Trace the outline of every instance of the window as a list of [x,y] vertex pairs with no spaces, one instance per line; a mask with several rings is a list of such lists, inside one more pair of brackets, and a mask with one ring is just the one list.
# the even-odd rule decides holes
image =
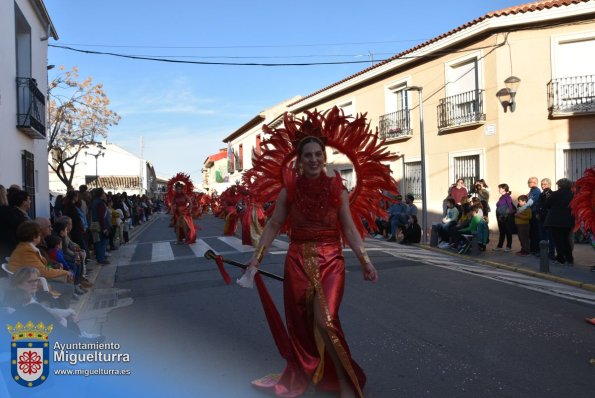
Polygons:
[[548,106],[551,116],[562,116],[577,113],[595,113],[595,34],[590,32],[554,37],[552,41],[552,79],[548,84]]
[[414,162],[408,162],[404,164],[404,194],[413,194],[415,198],[422,198],[422,180],[421,161],[416,161]]
[[570,149],[564,150],[564,177],[569,179],[574,182],[581,177],[586,169],[593,167],[595,164],[595,147],[593,148]]
[[585,141],[581,142],[566,142],[556,143],[556,161],[555,178],[551,179],[554,184],[558,179],[565,178],[575,181],[582,176],[585,170],[595,164],[595,141]]
[[447,93],[447,97],[440,99],[438,107],[439,130],[450,127],[456,127],[460,125],[476,123],[485,120],[485,114],[483,113],[482,64],[479,60],[480,53],[476,55],[461,58],[446,64],[446,69],[445,71],[447,83],[446,89]]
[[470,155],[468,156],[464,156],[454,157],[454,162],[453,166],[454,170],[454,178],[452,181],[452,183],[459,179],[463,179],[468,190],[472,187],[475,182],[476,181],[481,178],[480,175],[480,155]]
[[407,87],[407,83],[406,82],[397,84],[387,88],[386,103],[386,113],[407,110],[408,108],[408,97],[407,92],[403,90]]
[[238,158],[239,156],[238,165],[238,170],[243,170],[243,144],[240,144],[239,147],[239,151]]
[[16,49],[16,59],[17,77],[26,78],[30,78],[31,76],[31,32],[31,28],[18,6],[15,3],[15,27]]
[[389,140],[411,135],[410,120],[410,114],[408,104],[409,97],[408,92],[404,90],[407,86],[407,82],[400,82],[386,88],[385,95],[385,105],[386,113],[379,118],[379,130],[381,138]]
[[258,156],[259,155],[261,154],[261,135],[257,133],[256,138],[255,152]]
[[552,77],[556,78],[579,77],[577,76],[595,75],[595,36],[592,32],[588,35],[572,36],[561,37],[553,39],[553,57],[554,55]]
[[355,117],[355,110],[354,101],[350,100],[340,104],[337,106],[342,110],[343,110],[345,117]]
[[30,218],[33,219],[36,217],[35,208],[35,196],[36,190],[35,186],[36,182],[35,179],[35,175],[34,154],[25,150],[24,150],[22,154],[22,164],[23,186],[23,190],[28,192],[29,196],[31,200],[31,204],[30,208],[28,212]]

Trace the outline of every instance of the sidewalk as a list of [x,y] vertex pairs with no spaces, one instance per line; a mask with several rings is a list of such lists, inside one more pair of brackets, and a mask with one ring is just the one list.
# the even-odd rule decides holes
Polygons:
[[509,270],[582,288],[595,292],[595,272],[591,271],[591,267],[595,266],[595,251],[590,244],[575,244],[573,252],[574,260],[574,266],[554,264],[550,261],[549,268],[549,273],[543,273],[539,272],[540,266],[540,258],[531,255],[526,257],[516,255],[516,252],[520,250],[520,244],[516,235],[513,235],[513,242],[511,252],[499,251],[494,251],[498,240],[498,233],[491,230],[490,237],[490,243],[488,244],[485,252],[480,252],[479,256],[464,255],[460,255],[448,249],[441,249],[427,245],[420,246],[430,250],[435,250],[455,256],[461,256],[467,259],[472,259],[477,262],[495,267]]

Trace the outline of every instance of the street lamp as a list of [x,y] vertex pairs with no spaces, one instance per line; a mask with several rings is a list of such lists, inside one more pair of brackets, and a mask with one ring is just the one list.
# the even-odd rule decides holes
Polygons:
[[420,128],[421,161],[421,171],[422,179],[421,177],[422,203],[422,226],[423,230],[422,239],[422,243],[427,243],[427,235],[428,231],[427,218],[427,203],[426,182],[425,159],[424,127],[423,110],[423,87],[419,86],[410,86],[405,88],[405,91],[417,91],[419,95],[419,106]]
[[95,178],[96,176],[95,183],[95,187],[97,188],[99,187],[98,180],[98,159],[101,155],[103,158],[105,154],[104,150],[107,149],[101,145],[99,142],[96,146],[98,150],[98,152],[94,154],[89,152],[85,151],[85,156],[91,156],[95,157],[96,165],[96,169]]

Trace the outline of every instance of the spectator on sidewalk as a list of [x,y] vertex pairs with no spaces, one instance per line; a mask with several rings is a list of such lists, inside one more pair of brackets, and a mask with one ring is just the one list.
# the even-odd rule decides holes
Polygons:
[[480,179],[475,182],[474,188],[474,192],[475,196],[479,201],[482,207],[483,218],[488,222],[489,213],[491,210],[489,204],[490,193],[488,189],[488,186],[484,179]]
[[498,186],[500,197],[496,204],[496,215],[498,224],[499,236],[498,244],[493,250],[502,250],[503,248],[505,237],[506,239],[506,246],[505,251],[511,251],[512,243],[512,233],[514,226],[514,217],[515,209],[511,197],[511,195],[508,184],[498,184]]
[[39,285],[39,270],[29,267],[24,267],[10,277],[10,286],[6,291],[3,298],[3,305],[7,307],[10,314],[9,321],[17,320],[22,322],[23,319],[35,319],[35,323],[42,322],[47,325],[53,325],[53,331],[60,341],[101,342],[105,340],[104,336],[82,332],[77,323],[78,320],[75,311],[69,308],[64,309],[48,307],[38,302],[36,295]]
[[547,200],[546,205],[548,212],[545,222],[545,227],[549,228],[554,239],[556,247],[556,261],[562,264],[567,263],[572,266],[574,262],[569,236],[571,231],[574,226],[574,217],[571,213],[569,205],[574,195],[571,190],[572,182],[565,177],[557,181],[558,190],[553,192]]
[[541,180],[541,187],[542,191],[535,207],[533,215],[537,222],[539,233],[539,241],[545,240],[549,242],[548,252],[548,256],[551,260],[555,260],[555,243],[553,237],[551,236],[550,229],[545,227],[545,221],[547,217],[548,209],[546,204],[553,191],[551,189],[551,181],[548,177]]
[[110,264],[106,257],[106,250],[110,229],[107,223],[107,217],[106,194],[102,188],[95,189],[93,194],[94,198],[91,207],[91,220],[90,229],[92,234],[96,257],[98,264],[105,265]]
[[468,196],[468,191],[466,187],[465,188],[464,180],[462,179],[457,179],[456,182],[455,186],[450,190],[450,194],[455,201],[455,204],[460,205],[462,201],[463,198],[467,198]]
[[436,230],[441,240],[441,243],[439,243],[439,247],[444,248],[448,247],[449,242],[450,228],[455,226],[459,218],[459,211],[455,205],[455,200],[451,198],[447,200],[447,212],[446,216],[442,220],[442,222],[436,225]]
[[4,251],[10,253],[15,249],[18,243],[18,240],[16,236],[16,229],[25,221],[30,220],[28,213],[31,203],[29,195],[26,191],[19,190],[12,185],[7,192],[7,199],[10,206],[3,211],[3,219],[0,220],[0,238],[4,240],[5,247]]
[[4,260],[5,257],[9,256],[11,251],[11,247],[10,240],[13,234],[9,226],[10,214],[10,208],[8,202],[7,189],[2,185],[0,185],[0,259]]
[[397,195],[395,203],[393,203],[389,209],[390,236],[388,240],[394,242],[395,242],[399,231],[404,229],[407,223],[407,205],[402,202],[402,195]]
[[420,243],[421,239],[421,235],[422,233],[420,225],[418,224],[418,220],[416,215],[410,215],[408,220],[408,224],[403,233],[404,237],[399,243],[404,244]]
[[527,206],[526,205],[529,199],[527,195],[520,195],[518,198],[518,208],[514,216],[518,236],[521,246],[521,250],[515,254],[522,256],[527,256],[531,254],[530,249],[530,242],[529,244],[530,236],[530,221],[533,217],[531,207]]
[[461,249],[461,245],[463,245],[466,241],[463,237],[463,235],[470,235],[477,232],[479,224],[482,220],[482,218],[479,213],[481,206],[477,205],[471,207],[468,212],[468,222],[465,222],[465,225],[459,228],[451,228],[451,242],[450,246],[458,250]]
[[[534,214],[538,203],[541,192],[538,186],[539,182],[538,177],[530,177],[528,180],[529,191],[527,195],[528,199],[526,206],[530,207]],[[537,255],[539,254],[539,227],[538,223],[536,219],[532,218],[529,224],[530,238],[530,252]]]
[[405,199],[405,203],[407,207],[407,214],[408,218],[413,215],[417,216],[417,211],[418,211],[417,207],[414,203],[415,198],[413,194],[410,193],[406,195]]

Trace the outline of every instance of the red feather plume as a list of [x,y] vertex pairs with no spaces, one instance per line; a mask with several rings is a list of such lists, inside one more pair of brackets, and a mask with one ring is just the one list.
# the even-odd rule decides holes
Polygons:
[[575,218],[575,231],[579,229],[583,222],[586,230],[590,230],[595,234],[595,165],[591,169],[586,169],[582,177],[577,180],[575,185],[576,189],[576,192],[570,204],[571,211]]
[[179,182],[183,184],[184,188],[184,193],[187,195],[192,196],[193,194],[194,187],[189,175],[182,172],[178,172],[175,176],[168,180],[167,187],[167,192],[165,200],[166,205],[170,206],[175,196],[175,184]]

